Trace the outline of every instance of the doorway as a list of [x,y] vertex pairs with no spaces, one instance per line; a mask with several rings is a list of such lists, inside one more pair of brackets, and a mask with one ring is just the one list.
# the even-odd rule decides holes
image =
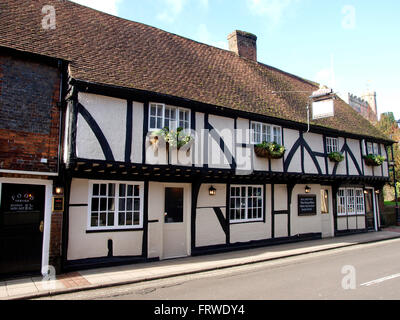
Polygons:
[[366,228],[370,231],[375,231],[377,230],[376,219],[376,215],[374,195],[374,190],[370,188],[366,188],[365,191],[365,204],[366,224]]
[[164,188],[164,215],[163,238],[163,258],[165,259],[181,257],[189,255],[188,248],[187,237],[188,231],[187,229],[189,217],[188,212],[189,207],[185,200],[185,196],[189,194],[187,188],[177,185],[166,185]]
[[45,203],[46,186],[42,185],[18,184],[4,183],[1,185],[0,210],[0,275],[6,275],[40,273],[41,269],[42,259]]

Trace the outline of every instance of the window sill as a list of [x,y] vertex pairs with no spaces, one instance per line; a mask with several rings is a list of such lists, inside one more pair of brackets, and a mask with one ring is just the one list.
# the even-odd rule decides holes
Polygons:
[[259,219],[261,220],[254,220],[238,221],[230,221],[231,226],[232,225],[239,224],[254,223],[265,223],[264,219]]
[[140,228],[124,228],[106,229],[90,229],[86,230],[86,234],[95,233],[102,233],[119,232],[126,232],[139,231],[143,231],[143,227],[138,227]]

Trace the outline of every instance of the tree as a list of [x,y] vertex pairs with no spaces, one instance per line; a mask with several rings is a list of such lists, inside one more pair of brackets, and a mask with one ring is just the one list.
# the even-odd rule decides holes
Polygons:
[[[400,129],[395,119],[393,112],[389,112],[381,114],[380,120],[376,125],[377,128],[393,140],[398,142],[393,145],[394,160],[395,162],[395,167],[396,177],[399,182],[400,180],[400,150],[399,146],[400,138]],[[394,183],[392,171],[390,173],[390,184],[394,187]],[[390,147],[388,151],[389,160],[393,159],[391,153],[391,148]]]

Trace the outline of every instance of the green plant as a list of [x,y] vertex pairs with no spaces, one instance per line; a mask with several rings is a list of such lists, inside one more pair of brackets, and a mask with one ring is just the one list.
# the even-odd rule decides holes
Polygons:
[[328,157],[331,161],[336,162],[342,162],[344,159],[344,155],[340,152],[332,152],[328,154]]
[[380,155],[370,154],[364,156],[365,163],[370,166],[378,166],[382,165],[386,158]]
[[166,143],[170,146],[175,147],[179,149],[193,140],[192,136],[190,134],[186,134],[184,133],[184,129],[181,127],[177,128],[177,130],[169,130],[168,126],[163,128],[157,131],[153,132],[152,136],[157,138],[158,141],[158,137],[162,137]]
[[260,144],[255,145],[255,151],[258,156],[262,157],[266,157],[272,159],[277,159],[282,158],[286,150],[285,147],[275,142],[268,142],[268,143],[264,141]]

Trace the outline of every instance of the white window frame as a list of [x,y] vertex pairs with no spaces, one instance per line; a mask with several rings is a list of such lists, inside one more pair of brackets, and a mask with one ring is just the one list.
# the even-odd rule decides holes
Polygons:
[[[89,180],[88,204],[87,221],[87,231],[96,231],[119,230],[129,230],[142,229],[143,227],[144,190],[144,182],[130,181],[121,181],[99,180]],[[115,184],[115,189],[114,200],[115,198],[114,207],[114,226],[91,226],[91,221],[93,190],[93,185],[96,184]],[[138,185],[139,187],[140,210],[139,217],[139,225],[119,225],[119,187],[121,184],[126,185]]]
[[[175,130],[180,127],[182,127],[180,125],[183,121],[186,125],[187,123],[187,128],[183,127],[184,131],[190,130],[190,128],[191,110],[186,108],[177,107],[168,105],[168,106],[162,103],[157,103],[152,102],[148,104],[150,105],[149,106],[148,113],[149,111],[148,126],[148,130],[150,131],[154,131],[162,129],[165,127],[166,113],[166,109],[174,110],[175,112],[175,126],[173,127],[169,126],[170,131],[171,130]],[[155,116],[151,116],[151,110],[153,106],[162,107],[162,113],[160,117],[157,112],[156,114],[156,118],[162,118],[161,122],[162,122],[161,128],[151,126],[151,118]],[[183,113],[188,115],[187,120],[185,119],[180,119],[180,115],[182,111]],[[173,119],[169,118],[167,119],[171,120]],[[156,124],[157,127],[157,121],[155,124]]]
[[327,154],[330,154],[332,152],[339,152],[339,139],[335,137],[326,137],[326,150]]
[[[265,198],[264,190],[264,186],[262,185],[231,185],[229,191],[229,211],[226,213],[229,215],[230,223],[234,224],[238,223],[251,222],[257,222],[264,221],[264,196]],[[259,218],[253,218],[249,219],[248,216],[248,211],[249,209],[248,204],[248,200],[251,198],[255,199],[254,198],[258,199],[259,197],[258,196],[254,197],[254,196],[249,197],[249,188],[261,188],[261,217]],[[231,219],[231,210],[234,209],[238,209],[236,208],[232,208],[231,205],[231,200],[234,199],[245,199],[245,205],[243,209],[245,210],[245,218],[241,219]],[[246,194],[244,198],[240,196],[232,196],[232,188],[246,188]],[[251,207],[251,209],[259,209],[258,205],[257,207]]]
[[367,155],[372,154],[374,154],[374,146],[372,142],[366,142],[366,153]]
[[365,209],[364,190],[361,188],[339,188],[337,195],[337,216],[346,216],[365,215]]
[[[275,142],[279,144],[282,144],[282,127],[268,124],[254,121],[251,121],[250,129],[251,139],[251,143],[254,144],[259,144],[263,142],[263,141],[270,142]],[[275,130],[279,131],[278,132],[278,141],[275,140],[276,135],[275,134]],[[256,134],[258,137],[258,139],[256,139]]]

